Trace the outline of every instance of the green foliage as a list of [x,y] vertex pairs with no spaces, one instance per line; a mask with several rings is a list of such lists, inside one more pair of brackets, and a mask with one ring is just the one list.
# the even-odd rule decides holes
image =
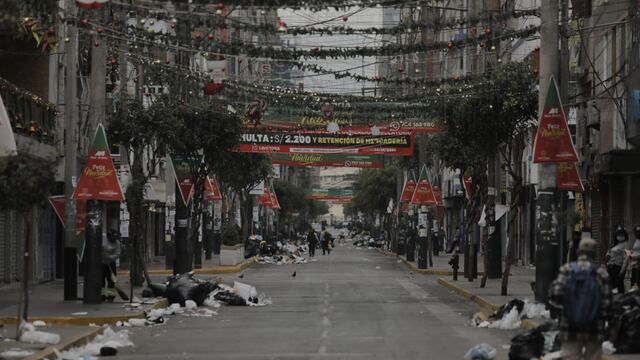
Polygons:
[[54,164],[46,160],[19,153],[18,155],[0,159],[0,208],[15,210],[22,213],[28,212],[34,205],[38,205],[46,202],[55,182],[54,171]]
[[353,209],[349,209],[353,213],[360,211],[368,215],[381,214],[385,212],[390,199],[396,197],[396,183],[395,174],[397,170],[395,166],[389,166],[382,169],[367,169],[362,171],[355,185],[356,192],[353,201]]
[[492,76],[490,88],[478,90],[465,97],[450,98],[437,108],[436,114],[444,119],[441,125],[445,131],[432,137],[428,148],[451,168],[465,169],[485,163],[486,159],[496,154],[500,145],[508,142],[529,127],[537,112],[537,93],[535,89],[536,80],[527,62],[511,62],[499,67]]
[[313,200],[308,200],[309,217],[313,219],[323,215],[325,215],[329,213],[329,205],[325,202]]
[[306,212],[308,205],[308,201],[305,197],[305,193],[303,189],[291,183],[283,181],[274,181],[274,188],[278,198],[281,208],[285,212],[292,212],[296,211],[301,212]]
[[242,243],[241,239],[240,230],[236,224],[228,223],[222,226],[222,241],[223,245],[230,246],[237,245]]
[[0,31],[14,31],[14,34],[21,34],[28,35],[21,29],[24,18],[36,18],[52,24],[55,22],[55,11],[57,7],[57,0],[4,0],[1,2],[2,10],[2,15],[0,15]]
[[266,180],[272,171],[272,166],[270,160],[266,155],[235,152],[221,152],[215,160],[213,169],[221,183],[225,186],[235,191],[242,192],[247,192],[258,184],[263,180]]

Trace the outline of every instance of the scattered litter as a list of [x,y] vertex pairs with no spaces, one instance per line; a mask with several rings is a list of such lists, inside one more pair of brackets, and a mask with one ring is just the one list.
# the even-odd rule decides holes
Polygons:
[[138,327],[144,326],[147,324],[147,320],[145,319],[131,318],[133,319],[129,319],[128,322],[131,326]]
[[58,358],[63,359],[85,359],[89,357],[99,356],[101,353],[101,349],[107,347],[118,349],[124,347],[134,346],[129,337],[129,332],[126,330],[114,331],[110,327],[106,327],[103,334],[98,335],[89,343],[80,347],[76,347],[64,352],[60,353],[56,351]]
[[60,336],[57,334],[49,332],[35,330],[35,325],[28,323],[22,323],[20,327],[21,327],[21,335],[19,341],[32,344],[49,344],[54,345],[60,343]]
[[517,308],[512,308],[507,314],[500,319],[493,322],[488,325],[489,328],[495,328],[503,330],[510,330],[519,328],[521,325],[520,314]]
[[378,270],[382,268],[380,266],[376,266],[377,271]]
[[533,358],[538,359],[543,355],[545,343],[545,337],[539,329],[532,329],[518,334],[512,338],[509,354],[509,360],[529,360]]
[[37,351],[27,349],[11,348],[13,349],[6,350],[2,352],[0,352],[0,358],[5,359],[20,359],[33,355]]
[[468,360],[489,360],[494,359],[497,353],[496,349],[485,343],[484,343],[473,346],[465,355],[464,358]]
[[616,351],[616,349],[613,343],[609,341],[606,341],[602,343],[602,352],[606,355],[611,355],[615,353]]
[[36,320],[32,322],[33,326],[38,327],[46,326],[46,322],[45,322],[41,320]]
[[640,353],[640,343],[638,340],[640,337],[640,291],[637,290],[628,292],[624,294],[615,296],[613,301],[612,312],[612,317],[610,325],[612,332],[612,338],[616,340],[613,344],[617,353],[625,354],[632,353]]
[[88,312],[75,312],[70,315],[77,316],[83,316],[88,315]]
[[397,263],[402,263],[402,260],[397,260]]
[[197,306],[197,304],[192,300],[186,300],[185,304],[185,308],[188,310],[192,310],[196,308]]
[[548,353],[541,358],[544,360],[551,360],[562,359],[562,351],[555,351],[557,352]]

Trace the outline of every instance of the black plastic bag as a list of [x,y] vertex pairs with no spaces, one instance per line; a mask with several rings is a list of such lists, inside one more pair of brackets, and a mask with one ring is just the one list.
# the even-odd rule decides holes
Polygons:
[[615,332],[616,332],[614,344],[618,353],[640,353],[640,307],[636,306],[625,312],[621,315],[616,317],[615,322]]
[[540,329],[536,328],[537,329],[528,330],[517,335],[512,338],[509,354],[509,360],[529,360],[532,358],[540,358],[543,354],[545,339]]
[[497,320],[501,319],[504,315],[509,313],[514,307],[517,309],[518,313],[522,312],[522,311],[524,307],[524,301],[523,301],[519,299],[513,299],[508,303],[503,305],[495,312],[488,318],[492,320]]
[[246,306],[247,304],[244,298],[241,297],[236,294],[233,293],[228,291],[223,291],[216,293],[214,296],[215,299],[224,303],[231,306]]

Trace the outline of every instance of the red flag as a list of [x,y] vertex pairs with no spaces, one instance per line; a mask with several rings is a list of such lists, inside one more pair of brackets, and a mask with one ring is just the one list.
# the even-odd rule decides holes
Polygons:
[[574,163],[558,163],[557,176],[557,186],[559,190],[562,190],[578,192],[584,192],[584,187],[580,177],[577,170],[577,165]]
[[281,209],[277,196],[277,195],[273,187],[273,184],[271,184],[269,190],[271,199],[271,203],[269,207],[272,209]]
[[[86,201],[76,199],[76,233],[78,234],[82,233],[85,229],[86,207]],[[58,195],[49,197],[50,203],[63,226],[65,226],[65,199],[64,195]]]
[[95,200],[118,201],[124,200],[120,184],[111,158],[110,151],[103,126],[99,123],[91,146],[89,150],[89,154],[87,162],[84,168],[73,196],[74,198],[84,200]]
[[214,178],[212,181],[207,175],[207,177],[205,181],[205,190],[204,199],[207,201],[217,201],[222,200],[222,195],[219,189],[218,181]]
[[411,203],[417,205],[437,205],[437,200],[433,191],[432,185],[430,183],[428,179],[426,166],[423,166],[418,183],[417,184],[416,189],[411,200]]
[[272,203],[272,198],[268,187],[266,187],[265,186],[263,195],[260,196],[258,201],[259,205],[264,206],[271,207]]
[[108,0],[76,0],[76,2],[77,6],[84,9],[88,9],[99,8],[103,6]]
[[535,137],[533,151],[533,163],[578,162],[578,157],[576,151],[573,145],[570,132],[559,95],[555,80],[552,76],[542,114],[540,118],[540,123]]
[[472,194],[472,180],[471,176],[464,175],[463,178],[463,183],[466,195],[467,200],[471,200]]
[[412,198],[416,188],[416,182],[412,179],[408,179],[410,180],[407,180],[404,186],[400,200],[402,202],[410,202]]

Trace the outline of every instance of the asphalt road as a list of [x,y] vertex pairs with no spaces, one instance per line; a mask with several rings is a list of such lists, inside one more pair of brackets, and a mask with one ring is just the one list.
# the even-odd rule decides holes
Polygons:
[[[246,271],[242,281],[253,285],[270,297],[273,303],[265,307],[222,307],[214,318],[172,316],[166,325],[132,329],[133,348],[121,349],[118,358],[125,359],[462,359],[467,350],[475,344],[487,342],[498,350],[498,359],[508,359],[506,346],[514,332],[474,328],[467,324],[476,308],[438,285],[434,276],[413,274],[393,257],[384,256],[374,250],[358,249],[348,246],[339,246],[328,256],[316,255],[317,261],[298,265],[255,265]],[[225,277],[226,283],[237,279],[237,275]],[[295,270],[298,276],[291,276]]]

